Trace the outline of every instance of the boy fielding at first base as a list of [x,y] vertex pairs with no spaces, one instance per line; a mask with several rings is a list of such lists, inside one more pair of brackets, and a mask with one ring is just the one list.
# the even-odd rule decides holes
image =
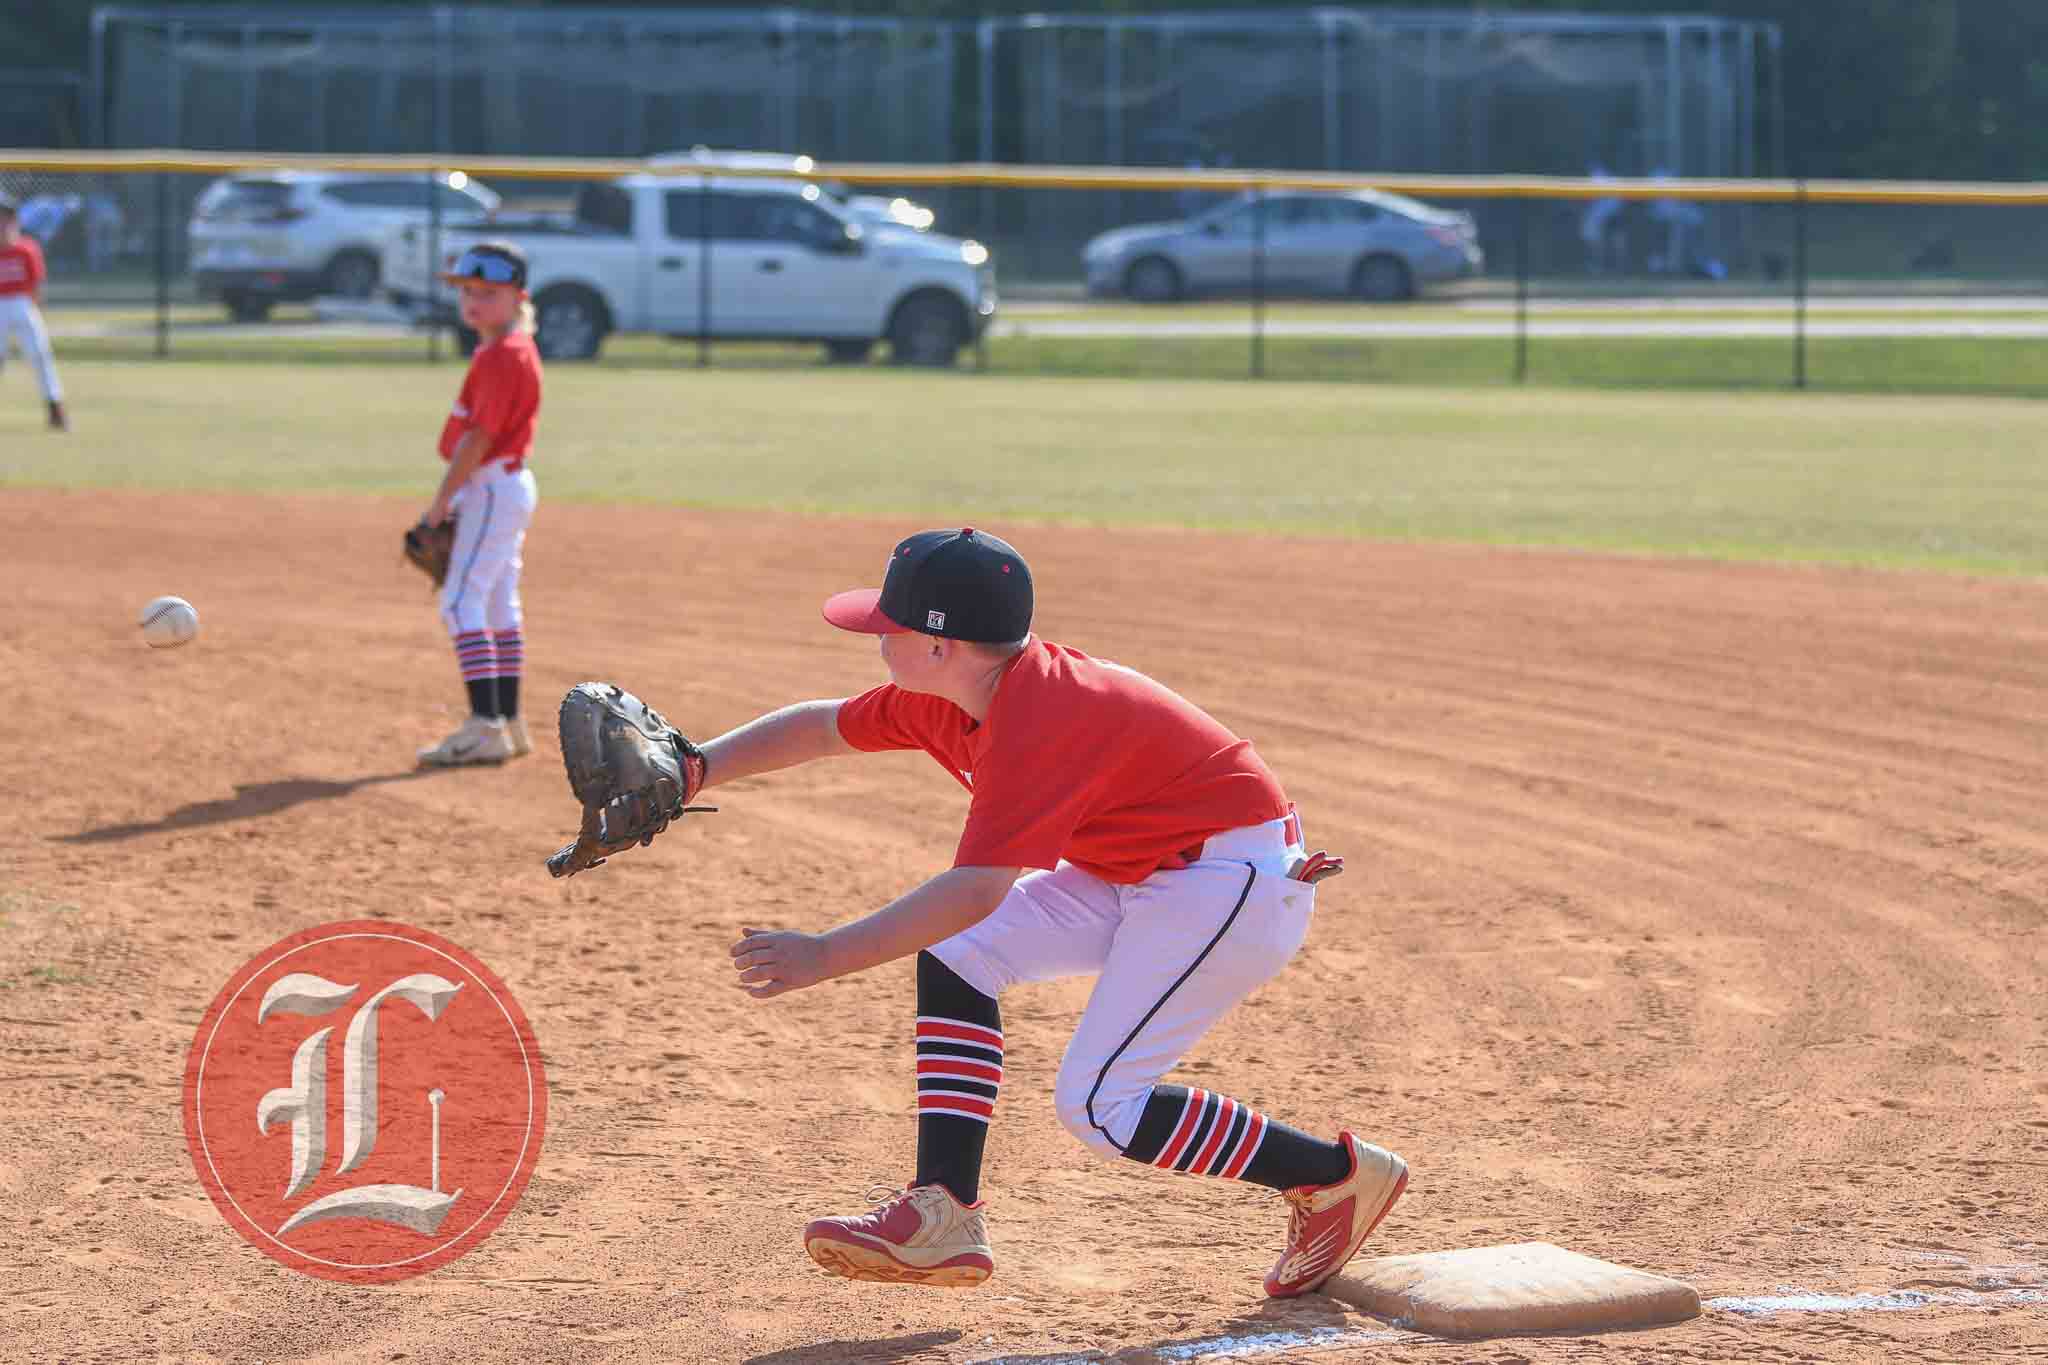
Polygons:
[[1064,1126],[1097,1153],[1171,1171],[1251,1182],[1281,1192],[1291,1211],[1285,1248],[1264,1281],[1267,1294],[1282,1298],[1314,1290],[1347,1262],[1404,1191],[1408,1170],[1400,1157],[1345,1132],[1328,1141],[1283,1124],[1226,1095],[1163,1080],[1186,1052],[1238,1002],[1278,973],[1305,940],[1320,879],[1341,869],[1341,860],[1306,853],[1294,808],[1250,744],[1157,681],[1032,635],[1033,583],[1025,561],[1001,538],[968,529],[920,532],[894,548],[881,589],[845,591],[824,604],[825,619],[844,630],[876,635],[891,682],[849,699],[802,702],[757,719],[702,746],[703,787],[853,752],[922,748],[973,794],[953,866],[874,913],[823,934],[747,929],[730,951],[741,988],[763,1000],[915,954],[918,1127],[915,1175],[907,1188],[863,1215],[818,1218],[805,1229],[806,1249],[821,1266],[854,1279],[972,1287],[993,1271],[979,1182],[985,1138],[1004,1073],[1000,994],[1015,983],[1094,974],[1096,983],[1055,1080],[1055,1107]]

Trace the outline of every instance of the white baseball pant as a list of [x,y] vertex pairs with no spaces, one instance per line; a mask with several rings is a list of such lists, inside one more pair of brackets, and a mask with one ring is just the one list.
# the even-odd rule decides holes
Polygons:
[[1102,1156],[1118,1156],[1133,1137],[1152,1089],[1217,1021],[1287,964],[1306,937],[1315,901],[1315,886],[1285,876],[1304,851],[1289,840],[1289,821],[1278,820],[1217,835],[1204,844],[1202,858],[1181,870],[1158,872],[1136,885],[1112,885],[1068,863],[1022,876],[988,918],[929,949],[966,982],[992,997],[1016,983],[1095,973],[1097,982],[1065,1054],[1055,1084],[1055,1109],[1063,1125]]
[[0,295],[0,359],[4,359],[11,345],[17,343],[36,371],[46,401],[53,403],[61,402],[63,397],[48,336],[40,312],[33,298],[27,294]]
[[537,485],[531,469],[508,473],[502,461],[482,466],[455,494],[450,509],[459,516],[449,570],[440,594],[440,613],[451,637],[479,631],[499,633],[521,629],[522,606],[519,594],[523,541],[537,505]]

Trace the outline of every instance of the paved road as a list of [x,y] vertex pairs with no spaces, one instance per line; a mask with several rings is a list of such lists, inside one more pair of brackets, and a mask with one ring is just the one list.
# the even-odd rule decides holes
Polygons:
[[[1528,335],[1538,338],[1776,339],[1793,336],[1791,302],[1781,295],[1702,298],[1532,299]],[[1859,296],[1809,300],[1807,335],[1818,338],[2048,338],[2048,318],[1997,316],[2020,313],[2048,315],[2048,295],[2008,295],[1977,297]],[[1005,304],[993,333],[999,338],[1170,339],[1239,338],[1249,336],[1250,306],[1221,316],[1206,307],[1193,316],[1169,306],[1154,316],[1131,316],[1131,305],[1030,301]],[[1328,317],[1303,316],[1317,304],[1275,303],[1287,315],[1265,321],[1265,335],[1277,338],[1370,339],[1512,338],[1514,301],[1488,297],[1427,305],[1429,315],[1404,317],[1398,307],[1365,321],[1352,309],[1330,306]],[[176,324],[178,334],[245,340],[387,340],[422,335],[385,309],[322,303],[323,320],[242,324],[221,320]],[[50,331],[58,338],[137,337],[154,333],[151,320],[70,317],[59,307],[49,317]],[[1873,318],[1843,316],[1858,312],[1923,313],[1937,316]],[[1772,311],[1772,317],[1715,318],[1715,313]],[[1118,310],[1097,320],[1086,315],[1096,307]],[[1444,317],[1446,308],[1470,317]]]
[[[1796,328],[1792,319],[1691,320],[1605,319],[1544,320],[1539,316],[1528,322],[1527,335],[1538,338],[1791,338]],[[997,337],[1163,339],[1241,338],[1250,335],[1249,315],[1236,320],[1162,321],[1009,318],[997,321]],[[1426,321],[1268,320],[1264,335],[1277,338],[1376,339],[1510,338],[1516,334],[1512,318],[1465,321]],[[2048,338],[2048,321],[1988,318],[1858,320],[1817,318],[1806,323],[1808,337],[1873,338],[1946,337]]]

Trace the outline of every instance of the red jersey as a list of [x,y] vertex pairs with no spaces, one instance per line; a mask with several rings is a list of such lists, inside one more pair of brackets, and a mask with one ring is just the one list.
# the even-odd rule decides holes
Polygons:
[[1223,831],[1284,818],[1290,809],[1278,781],[1247,742],[1173,691],[1140,673],[1034,637],[1000,680],[985,723],[979,723],[950,701],[884,684],[841,704],[837,727],[848,743],[861,750],[923,749],[973,794],[954,865],[1053,868],[1061,857],[1109,883],[1136,884],[1158,870],[1183,867],[1204,839]]
[[533,337],[517,329],[475,351],[456,403],[444,427],[438,450],[443,460],[451,460],[462,437],[472,429],[487,432],[493,439],[482,463],[502,460],[514,468],[521,466],[530,453],[541,397],[542,365]]
[[0,244],[0,296],[34,295],[47,276],[43,253],[34,238],[23,233],[14,243]]

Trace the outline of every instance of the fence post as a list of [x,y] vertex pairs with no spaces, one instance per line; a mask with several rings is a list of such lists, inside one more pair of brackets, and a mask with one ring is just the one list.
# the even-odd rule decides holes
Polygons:
[[1252,209],[1254,236],[1254,256],[1253,261],[1251,377],[1257,379],[1265,376],[1264,335],[1266,244],[1265,237],[1266,200],[1263,188],[1255,187],[1252,192]]
[[1517,384],[1526,384],[1528,364],[1528,311],[1530,260],[1529,208],[1527,196],[1517,196],[1516,203],[1516,289],[1515,356],[1514,377]]
[[1808,201],[1806,181],[1802,178],[1796,182],[1794,286],[1795,290],[1795,357],[1794,388],[1802,390],[1807,387],[1806,325],[1808,281],[1808,230],[1807,213]]
[[440,352],[439,281],[442,252],[441,239],[442,218],[440,197],[437,192],[440,170],[434,168],[428,174],[429,217],[427,251],[426,307],[428,344],[427,357],[430,364],[438,363]]
[[706,171],[700,177],[699,226],[699,313],[697,333],[697,363],[700,369],[710,365],[711,281],[711,259],[710,255],[712,198],[710,173]]
[[170,296],[171,254],[169,173],[160,171],[156,175],[155,200],[156,231],[155,252],[156,316],[155,356],[162,358],[170,354]]

